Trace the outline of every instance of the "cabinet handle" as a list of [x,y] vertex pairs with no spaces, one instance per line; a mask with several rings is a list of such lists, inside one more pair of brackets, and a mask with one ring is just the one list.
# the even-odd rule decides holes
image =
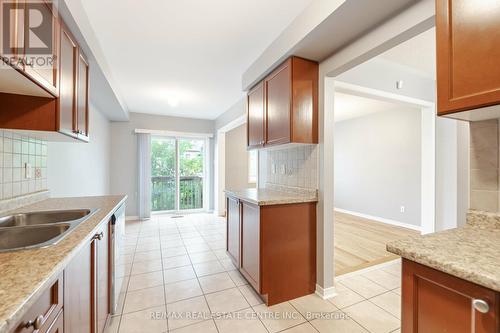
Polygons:
[[490,308],[487,302],[483,300],[479,299],[474,299],[472,302],[472,304],[475,310],[481,313],[485,314],[489,312]]
[[38,330],[41,328],[43,320],[43,315],[39,315],[35,320],[31,320],[26,323],[25,328],[29,328],[32,327],[36,330]]
[[103,236],[103,232],[101,232],[96,234],[95,234],[93,238],[93,240],[102,240]]

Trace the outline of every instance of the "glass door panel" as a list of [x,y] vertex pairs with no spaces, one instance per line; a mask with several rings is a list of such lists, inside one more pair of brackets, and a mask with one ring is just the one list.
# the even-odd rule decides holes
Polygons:
[[162,211],[175,210],[177,209],[176,200],[176,178],[177,170],[176,161],[177,159],[176,142],[175,138],[157,137],[153,137],[151,140],[151,161],[152,167],[151,171],[152,191],[152,211]]
[[204,178],[204,162],[205,140],[195,139],[178,139],[179,159],[179,209],[203,209]]

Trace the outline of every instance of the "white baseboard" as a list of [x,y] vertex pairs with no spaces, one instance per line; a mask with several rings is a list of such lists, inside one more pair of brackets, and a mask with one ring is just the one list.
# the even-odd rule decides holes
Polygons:
[[337,295],[337,293],[335,287],[323,288],[317,284],[316,285],[316,289],[315,294],[316,294],[324,300],[332,298]]
[[140,218],[137,216],[126,216],[125,220],[128,221],[133,220],[137,220]]
[[406,223],[401,222],[394,220],[384,218],[370,215],[356,212],[338,208],[334,208],[334,210],[343,213],[367,219],[373,220],[379,222],[388,224],[414,230],[421,232],[421,227]]

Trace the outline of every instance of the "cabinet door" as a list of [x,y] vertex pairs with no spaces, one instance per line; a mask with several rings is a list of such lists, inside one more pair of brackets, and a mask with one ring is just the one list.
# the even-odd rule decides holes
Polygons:
[[227,251],[236,267],[239,267],[240,259],[240,205],[239,200],[231,197],[227,197]]
[[110,273],[109,269],[110,265],[109,257],[110,235],[108,222],[102,229],[99,234],[99,238],[95,241],[96,247],[96,305],[97,333],[103,333],[108,317],[110,313]]
[[258,206],[249,204],[243,201],[242,206],[242,216],[241,223],[242,227],[241,238],[241,247],[242,251],[241,256],[241,269],[243,274],[256,290],[260,293],[260,211]]
[[76,137],[76,65],[78,53],[78,48],[76,42],[67,28],[61,23],[60,54],[59,62],[60,70],[60,86],[58,102],[59,130],[61,132]]
[[290,142],[290,129],[291,125],[290,121],[291,103],[291,63],[290,60],[286,62],[274,72],[265,80],[266,90],[266,107],[267,117],[266,144],[280,144]]
[[82,53],[79,53],[78,59],[77,92],[77,129],[79,137],[83,136],[88,138],[88,84],[89,66],[87,61]]
[[[402,333],[409,333],[447,332],[462,333],[494,333],[499,332],[500,299],[499,294],[491,290],[419,264],[403,259],[402,308]],[[485,314],[477,310],[473,305],[474,300],[485,302],[489,307]]]
[[248,111],[247,128],[247,144],[248,148],[262,147],[265,141],[264,137],[265,133],[265,111],[264,88],[264,84],[265,83],[261,82],[248,93],[247,102]]
[[[24,0],[17,0],[13,1],[5,0],[0,0],[0,8],[1,20],[0,29],[1,37],[4,42],[8,41],[10,45],[2,45],[0,52],[2,56],[9,58],[8,65],[9,65],[21,71],[24,71],[24,64],[23,60],[24,56],[25,35],[24,28],[25,30],[24,9]],[[4,26],[4,20],[9,16],[9,26]],[[2,62],[2,66],[6,65]]]
[[92,266],[94,254],[93,252],[94,248],[93,241],[86,244],[67,266],[64,272],[64,311],[65,315],[64,326],[64,331],[74,333],[94,333],[93,317],[92,310],[93,312],[94,290],[94,270]]
[[442,0],[437,0],[436,15],[438,112],[441,115],[458,111],[467,110],[500,103],[500,67],[498,62],[500,58],[500,1]]
[[57,318],[52,325],[48,330],[47,333],[64,333],[64,313],[65,312],[61,311],[58,316]]

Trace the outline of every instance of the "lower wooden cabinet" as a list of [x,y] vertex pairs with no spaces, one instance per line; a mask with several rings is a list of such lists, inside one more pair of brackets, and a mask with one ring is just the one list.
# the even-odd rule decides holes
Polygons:
[[310,294],[315,291],[316,277],[316,202],[279,205],[259,206],[241,199],[228,196],[227,236],[228,240],[227,250],[229,255],[241,273],[268,305],[272,305]]
[[402,333],[443,333],[447,332],[460,333],[500,333],[500,293],[417,263],[403,259],[402,280]]
[[48,329],[47,333],[64,333],[64,314],[62,310],[61,310],[52,326]]

